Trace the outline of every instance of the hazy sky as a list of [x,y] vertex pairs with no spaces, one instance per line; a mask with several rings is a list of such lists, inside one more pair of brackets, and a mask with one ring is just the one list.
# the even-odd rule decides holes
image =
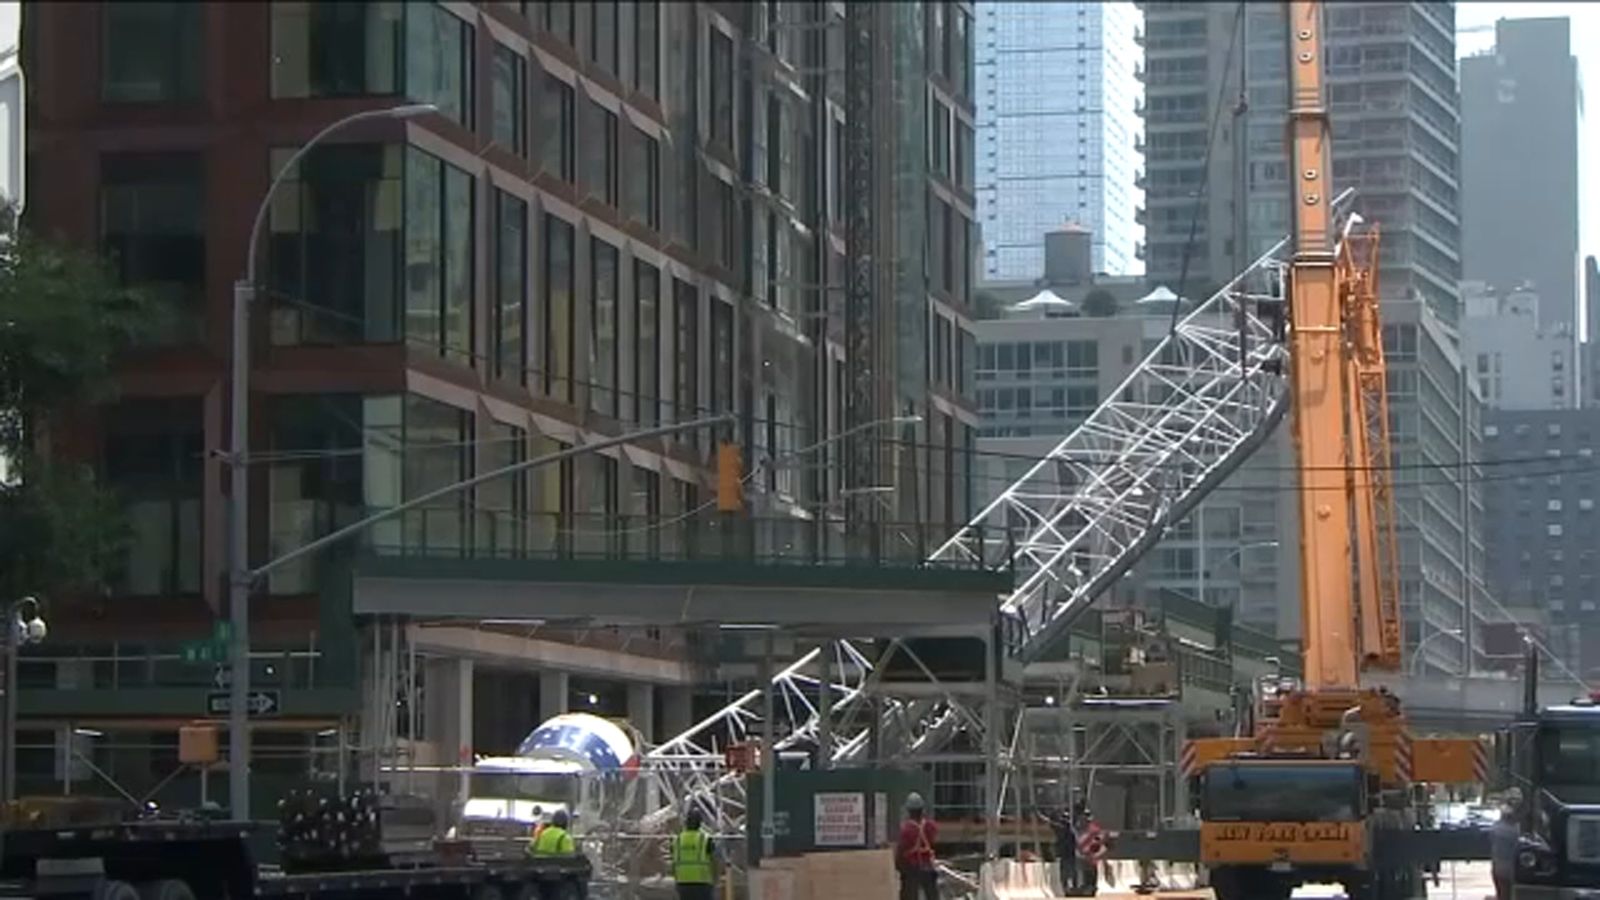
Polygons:
[[1580,255],[1600,255],[1600,2],[1483,2],[1479,0],[1457,2],[1458,56],[1469,56],[1492,49],[1494,42],[1493,24],[1499,19],[1563,16],[1571,19],[1573,52],[1577,59],[1585,91],[1586,114],[1580,137]]

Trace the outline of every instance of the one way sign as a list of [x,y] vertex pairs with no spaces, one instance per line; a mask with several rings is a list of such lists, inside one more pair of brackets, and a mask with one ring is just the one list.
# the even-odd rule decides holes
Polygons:
[[[251,691],[248,697],[247,709],[251,716],[274,716],[280,711],[280,699],[278,691],[263,691]],[[231,694],[226,691],[214,691],[207,694],[207,713],[214,716],[228,715],[231,710]]]

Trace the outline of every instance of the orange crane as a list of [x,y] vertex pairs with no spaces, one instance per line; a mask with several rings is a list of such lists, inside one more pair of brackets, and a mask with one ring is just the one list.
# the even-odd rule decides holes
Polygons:
[[1252,735],[1191,741],[1184,755],[1199,784],[1201,862],[1207,866],[1219,900],[1283,900],[1299,883],[1342,882],[1353,899],[1392,900],[1413,896],[1420,887],[1421,866],[1377,851],[1386,839],[1413,830],[1422,812],[1413,785],[1479,780],[1483,748],[1475,740],[1413,740],[1396,695],[1360,685],[1362,671],[1401,669],[1402,636],[1385,366],[1378,303],[1378,229],[1353,220],[1336,236],[1322,47],[1322,3],[1290,0],[1288,8],[1290,100],[1288,144],[1292,177],[1293,251],[1288,284],[1288,331],[1292,427],[1300,481],[1299,518],[1304,675],[1302,682],[1268,685],[1257,700]]

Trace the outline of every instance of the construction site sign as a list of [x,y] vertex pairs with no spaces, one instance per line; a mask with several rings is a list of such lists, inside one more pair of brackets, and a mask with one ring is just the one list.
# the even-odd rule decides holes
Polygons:
[[865,845],[866,831],[865,794],[858,792],[841,792],[827,793],[819,792],[814,795],[814,844],[818,847],[860,847]]

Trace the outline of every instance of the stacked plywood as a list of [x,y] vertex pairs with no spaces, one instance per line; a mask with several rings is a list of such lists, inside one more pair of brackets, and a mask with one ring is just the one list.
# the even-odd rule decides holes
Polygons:
[[751,900],[881,900],[896,896],[898,885],[891,849],[806,854],[805,856],[763,860],[759,869],[750,873]]

